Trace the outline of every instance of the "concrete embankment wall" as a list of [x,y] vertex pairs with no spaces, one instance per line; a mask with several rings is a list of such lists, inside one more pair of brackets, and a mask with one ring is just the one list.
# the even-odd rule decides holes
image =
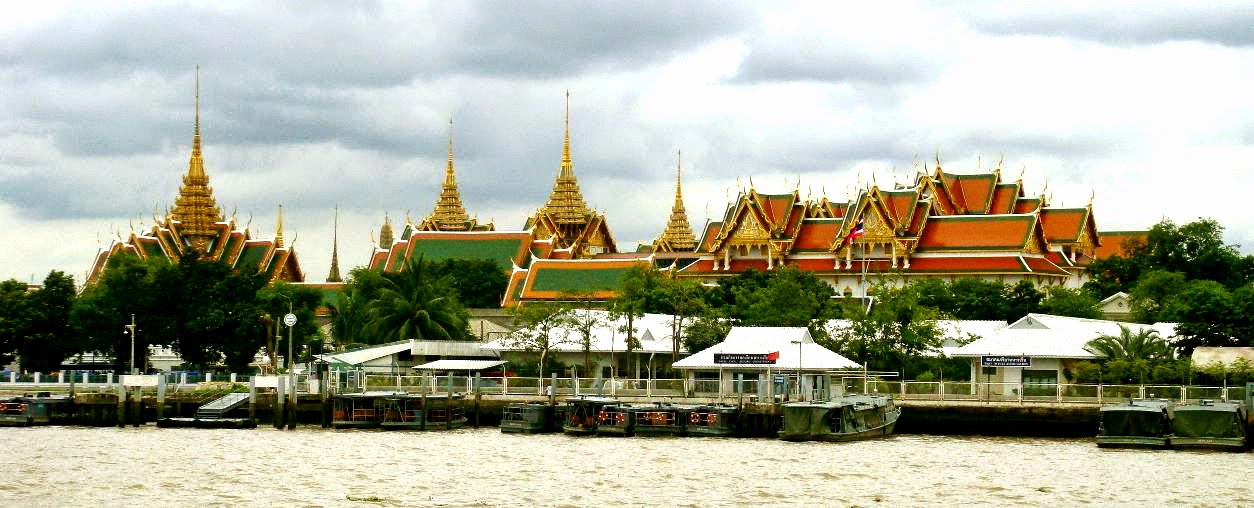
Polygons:
[[[1097,433],[1099,406],[1086,404],[947,401],[897,401],[904,411],[895,431],[908,434],[1091,437]],[[499,424],[502,409],[509,403],[547,400],[537,396],[496,396],[484,395],[476,403],[472,395],[461,402],[470,425],[494,426]],[[75,410],[77,417],[66,423],[109,425],[118,422],[116,395],[79,395]],[[776,404],[747,404],[743,405],[742,430],[744,435],[769,436],[778,430],[780,409]],[[318,425],[322,417],[322,404],[317,396],[303,395],[297,407],[296,422],[303,425]],[[178,397],[170,397],[161,409],[162,416],[192,416],[199,403],[180,401]],[[259,394],[253,414],[260,422],[269,422],[273,417],[274,394]],[[157,416],[156,399],[146,396],[143,400],[143,421],[153,422]],[[233,416],[248,417],[248,407],[244,406],[234,411]],[[644,401],[624,400],[629,403],[647,403]]]
[[1097,434],[1099,419],[1099,406],[1083,404],[974,402],[950,401],[939,402],[923,401],[898,401],[903,410],[896,431],[900,433],[921,434],[1003,436],[1074,437],[1091,437]]

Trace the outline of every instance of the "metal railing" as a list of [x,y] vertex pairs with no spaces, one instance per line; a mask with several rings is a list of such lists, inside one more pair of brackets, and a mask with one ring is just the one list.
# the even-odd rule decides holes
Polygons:
[[[448,375],[392,375],[332,370],[329,383],[335,392],[390,391],[417,393],[480,393],[488,395],[547,395],[550,385],[555,396],[596,395],[628,397],[726,399],[772,397],[781,400],[786,393],[796,397],[796,384],[763,382],[756,379],[723,379],[554,378]],[[1241,401],[1249,396],[1246,386],[1224,386],[1037,383],[1006,383],[959,381],[904,381],[873,377],[852,376],[832,379],[830,388],[816,389],[807,385],[806,399],[819,399],[850,393],[865,393],[890,395],[899,400],[939,401],[1040,402],[1095,404],[1111,403],[1130,398],[1155,398],[1186,402],[1204,399]],[[67,391],[72,381],[78,390],[115,390],[121,378],[108,374],[68,371],[52,375],[30,374],[0,376],[0,389]],[[252,377],[244,375],[203,375],[196,373],[169,372],[161,374],[169,393],[197,394],[212,398],[248,385]],[[308,373],[297,376],[297,388],[300,393],[313,393],[318,385]]]

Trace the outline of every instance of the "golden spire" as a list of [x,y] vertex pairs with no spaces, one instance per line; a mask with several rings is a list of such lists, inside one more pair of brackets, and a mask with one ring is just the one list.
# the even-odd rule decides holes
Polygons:
[[335,208],[333,224],[333,250],[330,265],[330,269],[325,282],[342,282],[340,271],[338,265],[338,204]]
[[379,246],[386,249],[390,249],[394,240],[393,231],[389,216],[385,211],[385,219],[383,224],[381,227],[379,235]]
[[284,248],[283,225],[283,205],[279,203],[278,208],[277,221],[275,237],[275,248]]
[[196,78],[194,136],[188,171],[184,177],[173,209],[170,213],[170,219],[179,222],[179,230],[186,244],[201,253],[207,252],[213,239],[219,236],[213,225],[223,220],[221,212],[212,194],[212,189],[208,184],[208,178],[205,172],[201,149],[201,138],[199,120],[199,67],[197,67]]
[[559,174],[549,198],[542,211],[552,217],[557,223],[574,224],[581,224],[586,223],[593,212],[589,210],[583,198],[573,171],[573,164],[570,151],[569,92],[567,90],[563,149]]
[[449,122],[448,149],[446,171],[441,193],[435,205],[431,218],[439,230],[450,231],[466,230],[469,219],[462,203],[456,179],[454,164],[453,139],[453,121],[451,116]]
[[669,243],[673,251],[694,251],[696,247],[696,241],[686,214],[685,208],[683,203],[681,185],[682,153],[680,150],[677,154],[676,183],[675,200],[667,226],[660,239]]

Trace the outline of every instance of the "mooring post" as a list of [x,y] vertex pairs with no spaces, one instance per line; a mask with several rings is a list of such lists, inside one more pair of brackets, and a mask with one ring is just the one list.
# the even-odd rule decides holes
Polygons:
[[419,404],[423,405],[423,414],[418,420],[418,430],[426,430],[426,420],[429,420],[431,417],[431,409],[426,403],[426,391],[421,395],[424,399],[419,400]]
[[281,430],[283,427],[283,413],[285,389],[285,381],[281,376],[276,384],[276,398],[275,403],[272,409],[272,415],[274,427]]
[[473,407],[474,413],[473,428],[479,428],[480,418],[480,395],[481,397],[480,388],[480,374],[476,372],[474,375],[474,398]]
[[329,364],[323,363],[318,372],[319,378],[319,392],[321,401],[320,422],[322,428],[326,428],[330,427],[330,423],[331,408],[329,407],[330,397],[329,399],[330,388],[329,384],[330,378]]
[[256,406],[257,394],[255,376],[249,380],[249,391],[248,414],[250,420],[256,420]]
[[164,410],[166,386],[165,375],[160,375],[158,378],[157,392],[155,414],[158,421],[164,416]]
[[290,387],[290,392],[287,401],[285,415],[286,425],[288,430],[294,430],[296,423],[296,412],[298,397],[297,380],[295,372],[289,373]]
[[119,383],[117,387],[117,414],[118,422],[117,420],[118,427],[124,427],[126,423],[126,407],[127,395],[125,386]]
[[554,406],[556,398],[556,373],[552,373],[548,393],[549,402],[550,406]]
[[[452,413],[453,377],[451,371],[447,376],[447,395],[446,402],[445,429],[451,429]],[[463,400],[463,412],[464,410],[464,398]]]

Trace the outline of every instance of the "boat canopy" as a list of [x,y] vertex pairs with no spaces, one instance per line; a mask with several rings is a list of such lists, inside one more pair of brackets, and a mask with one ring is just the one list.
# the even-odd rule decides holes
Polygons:
[[1187,437],[1232,438],[1244,437],[1242,426],[1243,422],[1240,416],[1240,408],[1235,404],[1214,404],[1195,406],[1176,406],[1172,421],[1172,427],[1176,436]]

